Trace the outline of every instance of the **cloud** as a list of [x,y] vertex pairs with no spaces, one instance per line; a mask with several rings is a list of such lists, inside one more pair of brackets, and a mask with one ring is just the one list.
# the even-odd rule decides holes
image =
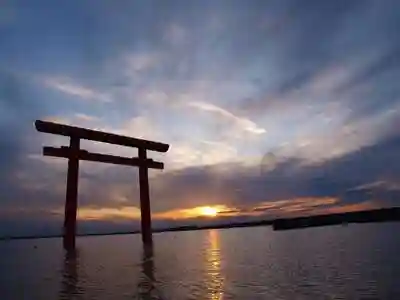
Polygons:
[[259,135],[265,133],[266,131],[265,129],[258,126],[255,123],[248,119],[239,117],[224,109],[216,105],[204,102],[199,102],[189,102],[187,105],[196,109],[216,114],[222,117],[232,121],[242,130],[247,131],[253,134]]
[[[123,219],[130,220],[140,219],[140,208],[132,205],[126,205],[128,206],[110,207],[87,207],[83,206],[79,207],[77,216],[78,220],[84,221],[101,220],[114,220],[116,219],[125,220]],[[175,209],[167,211],[157,212],[152,214],[152,219],[156,221],[161,220],[171,221],[174,220],[185,220],[201,217],[205,217],[204,212],[204,208],[208,206],[202,206],[186,209]],[[224,205],[217,205],[212,207],[217,211],[222,211],[228,208]],[[64,213],[63,209],[53,211],[53,214],[62,216]]]
[[156,66],[157,64],[160,60],[160,55],[159,55],[155,53],[133,53],[126,56],[127,67],[128,71],[131,70],[135,73],[140,72],[147,71]]
[[214,165],[238,160],[237,159],[237,149],[234,147],[222,142],[203,141],[199,140],[200,141],[189,143],[190,142],[182,143],[175,143],[172,145],[165,158],[168,171],[172,170],[185,168],[193,166],[199,166]]
[[278,218],[282,216],[287,217],[292,217],[296,215],[309,215],[315,213],[316,210],[321,211],[328,210],[338,205],[340,201],[338,198],[328,197],[312,198],[314,197],[306,197],[302,198],[297,198],[274,201],[268,201],[259,203],[254,206],[246,206],[231,208],[231,209],[220,212],[220,215],[225,216],[261,216],[268,219]]
[[92,116],[86,114],[80,113],[76,113],[75,116],[75,118],[80,120],[89,122],[98,121],[99,119],[98,117]]
[[288,199],[313,198],[338,198],[341,204],[352,204],[372,200],[388,205],[394,201],[397,190],[385,188],[385,193],[372,195],[362,192],[349,192],[349,189],[378,180],[398,180],[400,176],[400,169],[394,164],[400,145],[399,138],[393,138],[388,140],[384,140],[374,145],[362,148],[351,153],[312,165],[303,165],[300,161],[293,159],[278,163],[274,169],[266,173],[262,173],[260,166],[244,166],[239,163],[229,164],[219,172],[218,166],[188,168],[181,170],[167,173],[154,179],[151,183],[152,187],[152,197],[161,200],[154,205],[158,209],[164,209],[181,206],[199,206],[205,203],[210,205],[224,203],[230,206],[254,206],[258,203]]
[[152,140],[158,140],[159,138],[160,132],[158,128],[156,128],[156,123],[152,121],[149,117],[143,116],[137,116],[126,121],[123,125],[119,132],[124,135],[131,136],[139,138],[144,138]]
[[[374,145],[362,148],[351,153],[313,165],[304,165],[296,159],[278,162],[275,168],[264,173],[256,166],[237,163],[226,163],[221,165],[199,166],[166,172],[150,180],[152,207],[154,215],[166,220],[173,215],[176,219],[185,210],[200,206],[225,205],[221,216],[236,218],[255,217],[266,218],[280,216],[338,212],[349,210],[356,210],[398,205],[399,191],[392,182],[400,182],[400,170],[396,163],[400,149],[400,141],[398,137],[380,141]],[[122,220],[137,217],[137,208],[139,193],[136,176],[127,169],[112,168],[100,173],[87,173],[83,165],[80,182],[80,190],[81,222],[89,222],[99,220],[122,222]],[[15,210],[19,207],[24,209],[28,218],[30,212],[34,213],[37,207],[41,207],[41,214],[51,216],[62,211],[65,188],[65,172],[52,170],[41,165],[41,173],[31,177],[30,173],[17,175],[17,181],[10,181],[7,191],[7,197],[14,199],[10,204],[15,213],[7,212],[10,217],[17,214]],[[29,203],[20,201],[29,195]],[[7,207],[3,201],[2,212]],[[31,165],[27,170],[34,170]],[[35,161],[36,169],[39,165]]]
[[384,181],[380,180],[381,181],[370,182],[372,183],[363,184],[359,186],[353,188],[348,191],[370,190],[383,188],[390,191],[391,190],[395,191],[400,190],[400,183],[398,182],[393,182],[389,180],[388,181]]
[[74,83],[69,79],[63,78],[53,78],[49,77],[44,79],[44,84],[49,87],[69,95],[77,97],[86,100],[92,100],[102,102],[111,102],[112,100],[107,94],[101,93],[90,88]]
[[177,24],[170,24],[171,25],[168,25],[166,31],[165,29],[164,38],[165,40],[173,45],[179,45],[186,41],[187,36],[187,32],[186,31],[183,27]]
[[0,167],[0,189],[6,189],[10,179],[10,173],[14,172],[16,168],[20,167],[22,157],[35,146],[35,142],[32,136],[33,126],[33,122],[36,116],[46,112],[47,108],[30,99],[35,96],[35,90],[32,84],[23,74],[0,69]]
[[[55,115],[51,116],[45,116],[41,118],[41,120],[46,121],[63,124],[73,126],[92,128],[101,124],[101,119],[98,117],[93,115],[89,115],[84,113],[74,113],[71,115],[65,115],[59,116]],[[57,136],[52,136],[55,137]]]
[[111,220],[116,219],[136,219],[140,218],[140,209],[132,206],[127,207],[113,208],[84,208],[86,207],[79,208],[77,218],[80,220],[98,220],[107,219]]

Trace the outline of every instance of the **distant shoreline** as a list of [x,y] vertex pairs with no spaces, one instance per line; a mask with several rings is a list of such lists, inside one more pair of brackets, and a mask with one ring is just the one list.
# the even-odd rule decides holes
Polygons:
[[[186,226],[181,226],[169,228],[158,229],[154,229],[152,233],[174,232],[183,231],[207,230],[212,229],[223,229],[245,227],[268,226],[272,226],[273,222],[272,220],[264,220],[262,221],[248,222],[227,224],[217,225],[204,225],[198,226],[194,225]],[[38,239],[57,238],[61,238],[63,234],[56,234],[52,235],[25,236],[0,237],[0,241],[11,240],[17,240]],[[140,229],[135,231],[130,231],[126,232],[124,231],[120,232],[100,233],[93,233],[77,234],[77,237],[96,236],[124,235],[133,234],[139,234],[141,233]]]
[[[393,208],[386,208],[373,210],[324,215],[307,216],[292,218],[286,218],[271,220],[253,221],[236,223],[213,225],[201,225],[179,226],[170,228],[154,229],[153,232],[154,233],[188,231],[216,229],[223,229],[247,227],[272,226],[275,231],[284,230],[337,225],[355,223],[370,223],[393,222],[400,221],[400,207],[395,207]],[[61,233],[52,235],[20,236],[0,237],[0,241],[17,240],[37,239],[58,238],[62,237]],[[94,233],[78,234],[77,237],[94,236],[125,235],[130,234],[139,234],[140,230],[126,232]]]
[[308,216],[284,219],[277,219],[273,221],[273,230],[284,230],[305,228],[335,225],[346,225],[352,223],[372,223],[396,221],[400,221],[400,207],[394,207],[392,208],[386,208],[371,210],[342,213],[328,214],[324,215]]

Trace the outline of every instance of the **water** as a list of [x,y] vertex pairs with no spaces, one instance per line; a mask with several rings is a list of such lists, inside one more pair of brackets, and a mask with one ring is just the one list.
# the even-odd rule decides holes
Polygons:
[[153,252],[142,250],[139,235],[84,237],[78,238],[78,253],[68,255],[63,252],[60,239],[25,240],[6,242],[0,242],[0,299],[202,299],[216,300],[227,299],[375,299],[400,299],[400,223],[386,223],[328,227],[278,232],[265,227],[162,233],[156,234]]

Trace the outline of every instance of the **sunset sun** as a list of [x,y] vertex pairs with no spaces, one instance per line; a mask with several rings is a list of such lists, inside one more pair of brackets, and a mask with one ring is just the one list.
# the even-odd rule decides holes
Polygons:
[[214,217],[218,214],[219,210],[216,208],[208,206],[204,206],[206,207],[199,207],[199,213],[204,216]]

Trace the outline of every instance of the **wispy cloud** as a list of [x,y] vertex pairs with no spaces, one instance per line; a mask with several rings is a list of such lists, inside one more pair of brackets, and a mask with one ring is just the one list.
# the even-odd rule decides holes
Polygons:
[[75,118],[79,120],[91,122],[96,121],[100,120],[99,119],[98,117],[85,114],[81,113],[76,113],[75,116]]
[[[140,208],[130,205],[124,205],[126,206],[114,207],[79,207],[77,215],[78,219],[83,221],[98,220],[132,219],[140,219]],[[201,206],[184,209],[175,209],[159,212],[152,213],[152,218],[155,220],[181,220],[207,216],[204,209],[210,208],[207,206]],[[212,208],[218,212],[230,209],[225,205],[213,205]],[[63,214],[63,208],[52,210],[51,213],[61,215]]]
[[148,70],[153,67],[157,65],[161,58],[159,57],[161,56],[156,53],[152,53],[154,52],[149,53],[143,52],[145,53],[133,53],[126,56],[125,60],[127,64],[126,68],[129,72],[133,71],[134,72],[139,72]]
[[241,216],[239,215],[255,216],[264,215],[268,217],[274,217],[292,215],[296,213],[310,214],[316,209],[322,210],[331,207],[340,203],[340,199],[331,197],[303,197],[305,198],[284,199],[286,200],[270,201],[262,202],[255,206],[247,206],[239,208],[234,208],[220,212],[221,215],[230,216]]
[[[140,209],[134,206],[125,206],[127,207],[113,208],[97,208],[85,207],[79,208],[77,217],[81,220],[102,220],[109,219],[107,220],[120,219],[136,219],[140,218]],[[60,211],[55,211],[58,212]]]
[[388,181],[381,180],[365,184],[349,189],[348,191],[360,191],[367,190],[382,189],[392,191],[400,191],[400,182],[393,181],[387,180]]
[[42,120],[52,122],[69,125],[74,126],[82,127],[86,127],[91,129],[95,129],[102,122],[101,118],[96,116],[83,113],[75,113],[70,115],[50,116],[45,116],[41,118]]
[[257,135],[265,133],[266,131],[264,128],[260,127],[255,123],[247,118],[239,117],[228,111],[216,105],[210,103],[195,101],[187,103],[187,105],[196,109],[203,111],[209,112],[232,121],[237,125],[243,130]]
[[44,84],[49,87],[69,95],[73,96],[78,97],[85,100],[90,100],[102,102],[111,102],[111,97],[106,94],[73,82],[69,79],[63,78],[44,78]]
[[183,43],[187,38],[188,34],[184,27],[183,27],[178,24],[174,23],[167,26],[167,27],[164,34],[164,39],[168,42],[174,45],[179,45]]
[[213,165],[235,161],[237,160],[237,149],[234,147],[228,144],[220,142],[198,141],[199,142],[174,143],[171,147],[170,151],[167,154],[167,168],[170,170],[179,169],[196,166],[202,166]]

